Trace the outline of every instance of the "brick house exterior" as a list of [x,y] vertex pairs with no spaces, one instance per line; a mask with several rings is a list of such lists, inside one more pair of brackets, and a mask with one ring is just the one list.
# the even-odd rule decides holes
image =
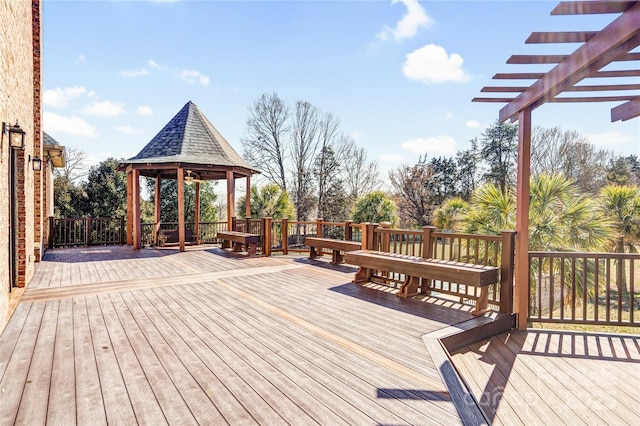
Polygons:
[[42,161],[42,171],[33,171],[33,157],[44,158],[41,116],[41,0],[26,1],[0,1],[0,58],[0,122],[12,125],[17,121],[26,134],[24,150],[9,147],[8,134],[2,132],[0,146],[0,330],[8,313],[8,302],[13,288],[25,286],[33,276],[36,262],[40,258],[46,237],[45,183],[48,161]]

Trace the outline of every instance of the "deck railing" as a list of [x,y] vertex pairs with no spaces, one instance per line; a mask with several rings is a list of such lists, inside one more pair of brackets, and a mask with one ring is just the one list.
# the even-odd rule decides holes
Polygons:
[[[227,230],[227,222],[199,222],[198,231],[197,242],[201,244],[210,244],[219,243],[222,241],[217,238],[217,232]],[[160,222],[159,226],[155,223],[141,223],[141,242],[142,246],[154,246],[156,243],[156,230],[173,230],[178,228],[178,222]],[[195,222],[185,222],[185,229],[194,232],[195,230]]]
[[543,322],[606,325],[640,326],[638,315],[638,306],[640,302],[640,254],[617,253],[529,252],[530,271],[529,312],[528,322]]
[[98,245],[107,245],[124,244],[126,237],[126,232],[124,218],[98,217],[95,218],[89,216],[82,218],[59,218],[49,217],[48,247],[51,248]]

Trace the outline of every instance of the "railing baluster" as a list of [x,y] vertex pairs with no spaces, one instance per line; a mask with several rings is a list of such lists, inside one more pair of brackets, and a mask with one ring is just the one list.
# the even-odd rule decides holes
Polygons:
[[554,280],[553,265],[553,257],[548,258],[549,266],[549,319],[553,319],[554,303],[555,284]]
[[630,275],[629,298],[629,320],[630,324],[634,324],[634,310],[635,292],[634,279],[635,281],[634,259],[630,257],[629,262]]

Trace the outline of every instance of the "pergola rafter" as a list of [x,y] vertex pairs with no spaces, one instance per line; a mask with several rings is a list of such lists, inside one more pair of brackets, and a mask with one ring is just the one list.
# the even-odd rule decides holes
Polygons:
[[[640,116],[640,86],[637,82],[600,85],[577,85],[586,78],[609,78],[640,77],[640,69],[620,70],[601,70],[613,62],[640,61],[640,52],[631,52],[640,45],[640,1],[561,1],[550,15],[566,15],[614,13],[621,14],[600,31],[536,32],[531,34],[525,43],[582,43],[573,53],[565,55],[512,55],[507,64],[556,64],[549,72],[499,73],[493,77],[497,80],[535,80],[530,86],[487,87],[481,90],[486,93],[518,93],[517,97],[476,97],[473,102],[494,102],[507,104],[498,112],[501,123],[507,120],[519,121],[518,144],[518,180],[517,184],[515,285],[514,292],[514,310],[518,315],[518,328],[525,328],[528,315],[528,233],[531,121],[531,111],[546,103],[626,102],[611,109],[611,121],[624,121]],[[616,95],[593,95],[578,97],[558,96],[567,92],[600,92],[629,92]]]

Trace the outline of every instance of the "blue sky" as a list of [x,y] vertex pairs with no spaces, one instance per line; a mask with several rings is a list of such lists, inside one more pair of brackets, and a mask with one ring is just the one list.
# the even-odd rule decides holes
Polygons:
[[[502,85],[490,79],[497,72],[545,71],[551,68],[505,64],[511,54],[571,53],[577,45],[524,45],[531,31],[600,30],[617,15],[591,16],[549,16],[557,2],[545,1],[135,1],[45,1],[43,5],[43,90],[44,129],[65,146],[83,149],[94,163],[111,156],[128,158],[134,155],[191,99],[239,152],[245,132],[248,106],[264,92],[276,92],[289,104],[301,99],[340,117],[343,131],[352,135],[358,145],[364,146],[383,171],[416,162],[420,154],[449,156],[464,148],[497,118],[501,104],[471,103],[484,85]],[[610,123],[610,110],[616,103],[547,104],[533,112],[533,125],[576,130],[598,146],[624,154],[640,154],[640,119]],[[637,62],[627,62],[622,68],[637,67]]]

